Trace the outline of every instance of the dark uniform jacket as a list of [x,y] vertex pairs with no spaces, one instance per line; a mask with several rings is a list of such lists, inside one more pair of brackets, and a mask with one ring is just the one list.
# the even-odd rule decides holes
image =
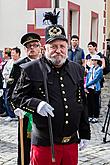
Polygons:
[[[11,97],[17,82],[21,74],[21,68],[20,66],[25,63],[29,62],[31,60],[27,57],[26,57],[22,59],[19,59],[18,61],[14,63],[10,76],[10,80],[8,84],[8,99],[10,106],[11,104],[10,105],[11,102]],[[29,138],[27,138],[27,132],[28,120],[29,120],[27,116],[24,116],[23,121],[23,134],[24,150],[24,163],[25,165],[29,165],[30,159],[30,153],[31,139]],[[21,165],[21,151],[20,136],[20,123],[18,123],[18,160],[17,164],[20,165]],[[12,108],[14,109],[13,105]]]
[[79,143],[79,137],[85,139],[90,139],[90,127],[89,127],[87,111],[85,104],[85,99],[83,85],[83,79],[81,66],[78,64],[67,60],[65,64],[59,69],[54,68],[54,66],[44,58],[39,59],[41,60],[34,60],[36,61],[26,63],[23,67],[22,75],[20,79],[21,82],[16,87],[15,91],[12,97],[13,105],[19,107],[24,110],[33,113],[33,121],[32,140],[32,144],[37,145],[50,145],[49,139],[48,122],[47,117],[40,116],[37,112],[37,106],[42,100],[45,101],[45,94],[43,76],[42,71],[39,64],[44,63],[48,65],[49,69],[47,75],[48,79],[47,81],[49,100],[50,105],[55,108],[53,112],[55,116],[52,118],[52,122],[53,132],[54,143],[58,144],[65,143]]
[[10,80],[8,83],[8,98],[11,98],[12,93],[19,78],[21,73],[21,69],[20,66],[21,64],[29,62],[31,60],[27,57],[26,57],[22,59],[20,59],[16,62],[13,64],[13,66],[12,70],[10,74],[10,78],[9,76]]

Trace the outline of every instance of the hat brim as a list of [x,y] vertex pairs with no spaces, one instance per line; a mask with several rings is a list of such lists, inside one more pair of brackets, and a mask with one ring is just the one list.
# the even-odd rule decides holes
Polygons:
[[91,61],[92,60],[102,61],[100,57],[100,59],[96,59],[94,58],[92,59],[91,57]]
[[23,43],[23,44],[25,47],[28,43],[33,42],[39,42],[39,40],[37,39],[33,39],[29,40]]
[[56,40],[62,40],[68,42],[68,39],[66,37],[62,36],[56,36],[52,38],[49,38],[46,42],[46,44]]
[[106,41],[110,41],[110,38],[109,38],[107,39],[106,40]]

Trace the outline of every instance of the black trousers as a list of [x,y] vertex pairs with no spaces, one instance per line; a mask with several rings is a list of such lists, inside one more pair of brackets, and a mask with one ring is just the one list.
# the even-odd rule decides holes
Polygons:
[[[24,116],[23,121],[23,135],[24,149],[24,165],[29,165],[30,161],[30,153],[31,143],[31,139],[29,138],[27,138],[27,131],[28,121],[28,117],[26,116]],[[21,153],[20,138],[20,123],[18,126],[18,165],[21,165]]]
[[0,97],[0,113],[1,115],[4,111],[3,106],[3,97]]
[[99,98],[101,92],[99,91],[96,92],[94,89],[88,89],[89,93],[87,93],[87,98],[88,112],[89,117],[99,118],[100,111]]

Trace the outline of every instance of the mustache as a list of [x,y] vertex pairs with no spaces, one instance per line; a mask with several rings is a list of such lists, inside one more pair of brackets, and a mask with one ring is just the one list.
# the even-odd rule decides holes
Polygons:
[[[50,56],[53,57],[60,56],[64,57],[64,54],[60,53],[56,53]],[[66,56],[66,55],[65,54],[65,56]]]

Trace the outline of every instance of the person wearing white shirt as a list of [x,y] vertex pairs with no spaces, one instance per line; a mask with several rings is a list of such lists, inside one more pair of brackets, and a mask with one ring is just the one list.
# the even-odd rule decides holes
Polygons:
[[13,48],[12,47],[11,54],[11,59],[9,59],[4,67],[2,74],[3,76],[3,82],[4,96],[4,101],[6,113],[8,116],[5,120],[8,121],[12,121],[13,118],[15,118],[15,114],[14,113],[10,108],[7,101],[8,86],[8,83],[10,83],[10,79],[9,79],[11,71],[13,67],[14,62],[16,61],[20,58],[21,50],[17,47]]

